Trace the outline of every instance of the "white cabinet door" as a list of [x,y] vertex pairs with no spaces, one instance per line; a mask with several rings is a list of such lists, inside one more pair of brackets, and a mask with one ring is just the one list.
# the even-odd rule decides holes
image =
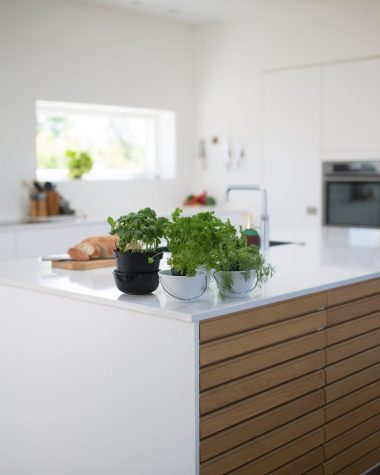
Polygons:
[[379,158],[380,154],[380,60],[375,60],[359,61],[327,66],[323,67],[323,130],[322,137],[323,143],[323,159],[358,159]]
[[315,68],[269,73],[265,74],[264,141],[265,167],[265,179],[268,190],[269,210],[272,229],[282,229],[317,225],[320,221],[321,185],[320,138],[320,68]]
[[106,224],[93,224],[53,227],[54,223],[50,226],[39,229],[37,225],[31,225],[31,229],[22,230],[16,231],[16,237],[17,257],[22,258],[33,257],[52,254],[58,254],[65,253],[68,248],[86,238],[94,235],[107,234],[109,226]]
[[0,232],[0,260],[14,259],[16,257],[15,234],[13,231],[7,231],[5,232]]

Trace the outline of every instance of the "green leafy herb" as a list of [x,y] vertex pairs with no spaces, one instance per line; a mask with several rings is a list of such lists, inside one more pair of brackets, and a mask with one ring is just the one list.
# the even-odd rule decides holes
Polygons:
[[213,269],[217,264],[223,251],[224,243],[233,237],[236,233],[235,229],[229,221],[224,222],[215,216],[213,212],[203,212],[195,214],[191,216],[182,216],[182,210],[178,208],[172,213],[172,220],[167,224],[166,235],[171,256],[168,260],[169,264],[175,272],[181,275],[192,276],[196,275],[198,267],[203,266],[209,269]]
[[162,217],[157,217],[155,211],[150,208],[140,209],[137,213],[133,212],[122,216],[115,221],[112,217],[108,217],[108,223],[111,227],[110,234],[119,236],[119,250],[123,252],[129,251],[134,252],[154,252],[160,244],[161,240],[165,235],[165,231],[168,220]]
[[256,272],[257,286],[260,286],[273,276],[274,269],[271,264],[267,263],[264,256],[260,252],[259,246],[251,245],[247,246],[247,239],[240,226],[240,239],[237,235],[232,239],[224,242],[224,252],[220,253],[220,258],[215,269],[222,272],[222,280],[219,292],[220,296],[224,299],[224,291],[232,289],[232,276],[229,271],[240,271],[247,282],[253,270]]

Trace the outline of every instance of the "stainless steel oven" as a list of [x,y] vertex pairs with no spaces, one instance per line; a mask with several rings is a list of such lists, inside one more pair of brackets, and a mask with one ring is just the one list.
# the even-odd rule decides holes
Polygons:
[[373,227],[380,227],[380,161],[373,161],[361,162],[351,161],[349,162],[327,162],[323,163],[323,218],[324,224],[331,225]]

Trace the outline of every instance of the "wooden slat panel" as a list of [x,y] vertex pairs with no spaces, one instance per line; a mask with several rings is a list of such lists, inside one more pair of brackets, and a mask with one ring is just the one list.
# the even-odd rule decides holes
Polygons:
[[272,472],[272,471],[319,446],[323,444],[323,429],[318,429],[278,449],[273,451],[259,459],[258,459],[251,463],[232,472],[233,475],[264,475]]
[[302,416],[311,411],[313,411],[324,405],[324,390],[319,390],[292,401],[231,428],[202,440],[200,446],[201,461],[202,462],[248,441],[290,421]]
[[364,349],[368,349],[380,344],[380,330],[376,330],[371,332],[334,345],[327,348],[326,353],[327,364],[329,365],[346,358],[352,355],[360,352]]
[[373,365],[380,360],[380,346],[374,348],[359,354],[353,356],[326,368],[326,381],[328,384],[343,378],[350,374],[354,373],[372,365]]
[[378,448],[363,457],[338,473],[337,475],[360,475],[375,465],[380,464],[380,448]]
[[377,432],[367,437],[324,463],[325,475],[335,475],[338,471],[343,469],[362,457],[364,455],[379,447],[380,447],[380,431]]
[[325,348],[325,333],[322,331],[316,333],[298,338],[242,356],[237,357],[227,361],[202,368],[200,372],[200,389],[204,390],[264,369],[311,352]]
[[[324,470],[322,465],[319,466],[311,470],[306,472],[305,475],[324,475]],[[294,475],[295,475],[295,473],[291,474]]]
[[203,366],[214,363],[262,348],[276,343],[310,333],[314,332],[326,326],[326,312],[322,311],[302,317],[298,317],[281,323],[275,324],[255,330],[201,345],[200,350],[200,364]]
[[271,475],[298,475],[302,474],[315,475],[324,475],[322,463],[324,462],[324,454],[323,447],[319,447],[313,450],[272,472],[271,471]]
[[372,279],[359,283],[333,289],[328,291],[328,305],[329,307],[341,304],[350,301],[362,298],[371,295],[375,294],[380,293],[380,279]]
[[[380,363],[377,364],[365,369],[343,379],[331,384],[327,385],[325,389],[326,393],[326,402],[328,403],[339,398],[351,393],[357,389],[369,384],[379,379],[380,379]],[[351,397],[355,397],[354,395]]]
[[351,410],[352,410],[361,405],[364,404],[372,399],[374,399],[380,395],[380,381],[378,380],[356,391],[354,395],[350,394],[335,401],[329,404],[327,404],[325,409],[326,415],[326,421],[329,421]]
[[380,414],[372,417],[339,436],[326,443],[324,447],[325,451],[326,459],[328,459],[334,456],[363,439],[369,435],[379,430],[380,426]]
[[291,318],[296,316],[314,312],[327,306],[327,293],[319,293],[304,297],[280,302],[279,303],[242,312],[223,317],[208,320],[200,323],[200,342],[202,343],[237,333],[239,333],[272,323]]
[[324,371],[318,371],[277,387],[266,392],[234,404],[230,406],[201,417],[200,428],[201,438],[203,438],[246,420],[280,405],[297,398],[305,394],[316,390],[322,387],[325,381]]
[[329,328],[326,331],[327,345],[331,345],[339,342],[373,330],[380,328],[380,313],[376,313],[368,316],[357,319],[344,324],[343,324]]
[[328,326],[339,324],[349,320],[373,313],[380,312],[380,294],[379,294],[342,305],[334,307],[328,309],[328,314],[327,318]]
[[366,420],[379,414],[380,410],[380,398],[378,398],[368,402],[362,406],[355,409],[332,421],[325,424],[325,434],[326,442],[356,426]]
[[244,378],[223,385],[201,393],[200,398],[200,411],[202,415],[248,397],[269,389],[283,383],[325,367],[325,355],[324,351],[319,351],[308,355],[254,374]]
[[323,409],[319,409],[301,418],[291,422],[279,428],[221,455],[210,460],[201,465],[201,471],[202,475],[210,475],[226,473],[263,455],[323,425],[324,419]]

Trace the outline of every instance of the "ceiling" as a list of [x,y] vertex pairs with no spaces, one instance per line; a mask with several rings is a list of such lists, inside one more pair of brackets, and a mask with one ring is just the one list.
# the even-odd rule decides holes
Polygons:
[[230,20],[234,20],[245,17],[253,12],[257,13],[271,4],[276,3],[285,3],[290,0],[86,0],[87,3],[98,3],[113,6],[120,7],[137,12],[162,16],[194,25]]

